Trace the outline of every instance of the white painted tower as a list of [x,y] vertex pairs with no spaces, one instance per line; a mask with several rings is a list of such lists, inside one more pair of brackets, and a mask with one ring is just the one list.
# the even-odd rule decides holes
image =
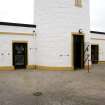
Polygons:
[[[84,36],[84,45],[87,45],[87,42],[89,45],[90,41],[90,37],[89,28],[90,24],[89,13],[89,0],[35,0],[35,23],[37,26],[36,30],[37,34],[37,41],[38,45],[37,54],[38,58],[37,65],[40,65],[44,67],[61,67],[73,68],[73,34],[79,34],[78,32],[81,28]],[[83,47],[85,48],[87,46]],[[89,53],[90,55],[90,50]],[[85,65],[87,65],[86,63]]]

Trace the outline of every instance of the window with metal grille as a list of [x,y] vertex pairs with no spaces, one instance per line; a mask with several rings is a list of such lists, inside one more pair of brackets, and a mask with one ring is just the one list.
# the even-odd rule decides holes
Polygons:
[[78,7],[82,7],[82,0],[75,0],[75,6]]

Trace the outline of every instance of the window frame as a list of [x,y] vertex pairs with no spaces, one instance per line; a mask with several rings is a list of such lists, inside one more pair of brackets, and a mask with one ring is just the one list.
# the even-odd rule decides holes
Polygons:
[[82,6],[82,0],[75,0],[75,6],[81,8]]

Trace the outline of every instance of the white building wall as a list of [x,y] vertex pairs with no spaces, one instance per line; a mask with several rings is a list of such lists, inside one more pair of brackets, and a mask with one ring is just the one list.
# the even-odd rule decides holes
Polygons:
[[[13,54],[12,53],[12,44],[14,41],[19,42],[24,42],[26,41],[28,45],[28,65],[35,65],[36,61],[35,56],[35,45],[36,47],[35,43],[35,39],[33,39],[33,35],[9,35],[7,34],[3,35],[5,34],[0,34],[0,66],[13,66],[12,61]],[[34,28],[19,27],[11,26],[0,26],[0,32],[7,32],[22,33],[33,33]]]
[[37,26],[37,31],[36,29],[37,35],[37,39],[36,39],[38,44],[37,48],[38,48],[36,53],[38,57],[38,59],[37,64],[41,65],[54,66],[66,66],[71,67],[72,65],[72,50],[73,52],[72,45],[72,37],[71,32],[78,32],[79,29],[82,29],[85,35],[85,42],[89,42],[90,41],[89,26],[89,0],[83,0],[83,7],[81,8],[75,7],[75,0],[35,0],[35,15],[34,19],[35,23]]
[[99,34],[97,34],[91,33],[91,44],[94,45],[99,45],[99,61],[105,61],[105,35]]

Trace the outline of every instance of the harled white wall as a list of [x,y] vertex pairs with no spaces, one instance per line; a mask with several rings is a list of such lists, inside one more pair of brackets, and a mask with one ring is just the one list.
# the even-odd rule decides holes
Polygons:
[[99,45],[99,61],[105,61],[105,35],[103,34],[104,35],[100,34],[97,34],[91,33],[91,44],[95,45]]
[[90,41],[89,24],[89,0],[83,0],[83,7],[81,8],[75,7],[75,0],[39,0],[35,0],[35,12],[34,21],[37,26],[37,31],[36,29],[37,34],[37,38],[38,48],[36,53],[38,57],[38,59],[37,64],[41,65],[54,66],[67,66],[71,67],[72,65],[72,37],[71,32],[79,32],[77,31],[81,28],[83,31],[85,35],[85,42],[89,42]]
[[[12,53],[12,42],[16,41],[19,42],[17,41],[21,42],[25,42],[26,41],[28,45],[28,50],[27,48],[28,52],[28,65],[34,65],[36,63],[35,52],[35,47],[36,47],[35,43],[35,39],[33,39],[33,35],[8,35],[0,34],[0,66],[13,66],[12,62],[12,58],[13,54]],[[33,33],[34,28],[17,27],[11,26],[0,26],[0,32],[8,32],[23,33]]]

